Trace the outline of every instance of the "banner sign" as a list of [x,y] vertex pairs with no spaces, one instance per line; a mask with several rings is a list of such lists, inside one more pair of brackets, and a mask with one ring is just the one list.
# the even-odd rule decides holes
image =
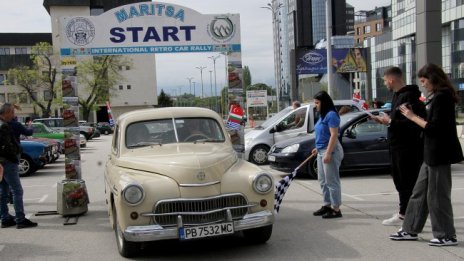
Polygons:
[[168,3],[154,2],[144,2],[117,7],[97,16],[73,17],[60,17],[61,33],[61,55],[110,55],[156,53],[203,52],[223,52],[227,51],[236,52],[241,52],[240,37],[240,14],[230,14],[204,15],[192,9]]
[[[344,48],[342,49],[332,49],[332,64],[334,68],[334,72],[340,73],[355,72],[367,72],[367,65],[366,61],[367,57],[367,49],[363,48]],[[299,50],[297,56],[297,63],[296,68],[297,74],[323,74],[327,73],[327,49],[315,49],[313,50]]]
[[227,69],[228,75],[228,92],[231,93],[242,96],[243,94],[243,72],[241,58],[241,53],[239,52],[228,53],[228,65]]
[[246,92],[247,102],[247,107],[266,107],[267,105],[267,91],[265,90],[254,90],[252,91],[248,91]]

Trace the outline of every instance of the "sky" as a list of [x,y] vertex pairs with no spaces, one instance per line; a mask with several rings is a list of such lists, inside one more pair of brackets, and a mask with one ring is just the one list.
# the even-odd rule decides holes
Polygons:
[[[273,47],[272,16],[270,11],[261,7],[266,6],[271,0],[165,0],[159,1],[188,7],[204,14],[239,13],[240,17],[242,54],[242,64],[249,67],[252,78],[252,83],[265,83],[271,86],[275,85],[273,54]],[[189,82],[188,78],[193,77],[192,82],[195,82],[197,95],[201,89],[201,77],[200,70],[195,67],[208,67],[203,72],[203,83],[205,95],[209,96],[211,86],[214,82],[213,60],[207,57],[220,55],[215,53],[206,53],[196,54],[185,53],[181,54],[161,54],[156,57],[158,93],[161,89],[172,95],[189,92]],[[12,1],[2,0],[0,6],[2,13],[0,17],[0,33],[15,32],[51,32],[51,26],[50,17],[43,6],[43,0],[16,0]],[[355,11],[373,9],[377,6],[385,6],[390,4],[391,0],[347,0],[348,3],[355,7]],[[216,75],[218,89],[225,84],[225,57],[221,55],[216,61]]]

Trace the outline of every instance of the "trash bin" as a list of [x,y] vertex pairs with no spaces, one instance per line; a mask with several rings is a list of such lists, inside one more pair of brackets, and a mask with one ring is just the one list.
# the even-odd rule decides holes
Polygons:
[[63,180],[57,183],[57,211],[60,215],[65,216],[71,216],[82,215],[88,211],[88,205],[89,201],[88,194],[86,189],[85,180]]

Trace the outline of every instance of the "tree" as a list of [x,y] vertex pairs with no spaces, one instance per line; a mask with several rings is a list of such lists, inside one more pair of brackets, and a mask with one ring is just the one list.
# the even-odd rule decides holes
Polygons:
[[248,66],[244,66],[242,73],[243,77],[243,81],[245,90],[251,85],[252,77],[251,78],[251,73]]
[[165,93],[163,89],[162,88],[160,95],[158,97],[158,107],[171,107],[173,106],[173,102],[170,96]]
[[79,63],[77,69],[78,83],[85,92],[79,93],[79,104],[82,108],[83,116],[83,120],[88,120],[91,111],[98,109],[98,104],[104,103],[109,100],[109,98],[115,95],[115,87],[116,83],[123,81],[124,77],[120,72],[120,67],[131,66],[131,61],[124,56],[112,55],[110,56],[97,56]]
[[[8,71],[8,78],[16,83],[30,98],[35,106],[41,107],[42,117],[47,117],[51,116],[52,104],[56,104],[59,103],[57,96],[57,91],[59,91],[59,86],[55,86],[56,84],[57,71],[55,65],[55,58],[52,47],[49,43],[41,42],[32,47],[31,56],[32,66],[21,65]],[[40,91],[48,92],[49,96],[41,98],[36,94]]]

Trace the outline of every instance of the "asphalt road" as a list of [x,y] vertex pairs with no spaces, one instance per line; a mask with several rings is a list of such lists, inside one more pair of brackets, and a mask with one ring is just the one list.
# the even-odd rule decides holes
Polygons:
[[[432,237],[430,223],[428,223],[418,242],[396,242],[388,239],[388,235],[396,231],[399,227],[389,227],[381,225],[381,221],[397,211],[397,196],[390,176],[385,173],[366,172],[360,173],[351,173],[342,177],[343,207],[342,205],[343,219],[326,220],[312,216],[312,212],[321,206],[320,188],[316,180],[295,180],[289,189],[275,223],[272,238],[264,245],[247,245],[237,236],[182,243],[175,241],[147,244],[136,260],[329,260],[464,260],[464,165],[456,164],[453,168],[453,188],[452,195],[459,246],[444,248],[431,247],[426,244]],[[111,136],[103,136],[98,139],[89,141],[88,148],[82,149],[83,169],[83,177],[86,182],[90,198],[89,211],[79,219],[76,225],[63,225],[65,219],[58,215],[34,216],[40,211],[49,211],[56,210],[57,189],[56,184],[64,178],[64,165],[62,159],[29,177],[22,178],[25,194],[25,209],[30,218],[40,224],[37,228],[18,230],[14,228],[0,229],[0,260],[126,260],[117,253],[115,238],[108,221],[104,196],[103,168],[109,152]],[[270,171],[279,179],[282,173]]]

